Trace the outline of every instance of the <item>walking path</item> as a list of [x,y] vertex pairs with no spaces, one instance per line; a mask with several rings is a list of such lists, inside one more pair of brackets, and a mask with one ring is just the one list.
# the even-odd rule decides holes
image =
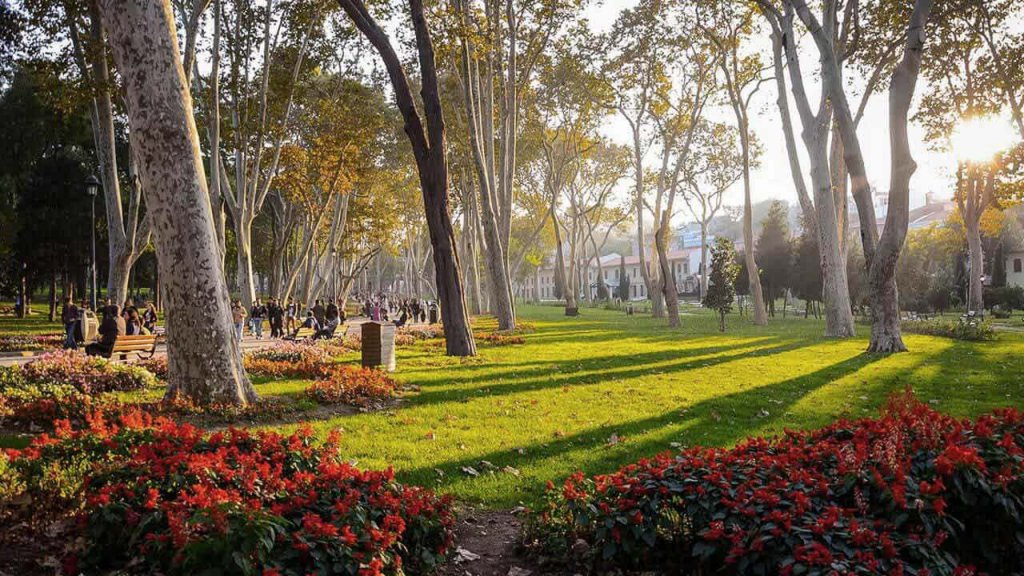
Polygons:
[[[23,364],[50,351],[32,351],[0,353],[0,366],[10,366]],[[247,335],[241,343],[243,353],[268,347],[278,341],[269,337],[259,340]],[[360,316],[359,318],[351,318],[345,323],[346,335],[359,335],[361,331],[361,325],[369,320]],[[162,342],[156,346],[156,355],[166,354],[166,343]]]

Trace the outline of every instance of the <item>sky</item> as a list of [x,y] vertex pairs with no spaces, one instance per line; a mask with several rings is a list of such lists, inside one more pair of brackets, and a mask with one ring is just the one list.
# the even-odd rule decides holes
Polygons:
[[[759,166],[752,170],[752,200],[756,202],[773,198],[783,199],[796,206],[797,198],[790,170],[776,103],[775,84],[765,83],[752,100],[750,108],[752,130],[762,144],[763,151]],[[912,154],[919,168],[911,180],[911,208],[924,205],[926,193],[931,192],[936,200],[947,200],[952,198],[957,156],[951,151],[935,151],[925,141],[923,127],[911,121],[909,128]],[[890,175],[887,91],[876,92],[869,102],[858,130],[869,180],[873,187],[883,191],[887,189]],[[636,0],[607,0],[587,11],[594,31],[604,31],[611,26],[620,10],[637,4]],[[801,43],[801,59],[810,100],[816,104],[818,91],[817,57],[808,41]],[[617,143],[629,144],[631,140],[628,125],[621,117],[614,117],[606,124],[603,134]],[[728,191],[724,200],[727,205],[739,205],[744,201],[741,181]],[[797,135],[797,145],[801,152],[805,178],[809,182],[809,167],[799,137],[799,117],[794,107],[791,112]],[[771,62],[771,46],[766,36],[753,45],[762,52],[766,66]],[[922,77],[918,84],[911,114],[928,86]],[[732,110],[715,110],[714,119],[722,121],[733,121]],[[1010,129],[1010,118],[1000,118],[1006,127]],[[853,103],[859,102],[859,93]]]

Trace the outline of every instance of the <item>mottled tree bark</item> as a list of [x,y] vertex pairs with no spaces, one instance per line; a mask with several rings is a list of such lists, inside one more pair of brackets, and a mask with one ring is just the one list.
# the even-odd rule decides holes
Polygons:
[[221,271],[217,242],[188,86],[179,56],[171,8],[168,1],[132,0],[99,0],[103,23],[108,34],[115,62],[124,81],[129,119],[154,230],[160,273],[166,288],[169,386],[168,396],[183,395],[199,402],[224,402],[246,405],[257,397],[243,369],[240,349],[233,333],[228,291]]

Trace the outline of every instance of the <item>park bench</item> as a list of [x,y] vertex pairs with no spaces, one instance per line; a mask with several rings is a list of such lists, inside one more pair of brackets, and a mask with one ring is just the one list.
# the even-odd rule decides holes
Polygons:
[[296,341],[309,339],[314,337],[316,332],[313,328],[305,327],[300,327],[295,334],[285,339],[296,340]]
[[139,358],[150,358],[155,354],[157,337],[156,335],[151,334],[147,335],[119,335],[116,339],[111,350],[108,354],[103,354],[103,356],[112,360],[126,361],[129,354],[134,353]]

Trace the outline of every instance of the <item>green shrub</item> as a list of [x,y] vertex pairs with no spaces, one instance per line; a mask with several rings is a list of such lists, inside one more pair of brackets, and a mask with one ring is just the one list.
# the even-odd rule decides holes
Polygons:
[[903,331],[912,333],[945,337],[968,341],[990,341],[995,340],[996,336],[995,332],[991,325],[981,320],[973,319],[963,319],[955,321],[936,319],[932,320],[904,322],[901,327]]
[[1003,311],[1019,310],[1024,309],[1024,288],[1017,286],[1005,286],[1001,287],[985,287],[983,293],[983,299],[985,308],[992,309],[997,306]]

